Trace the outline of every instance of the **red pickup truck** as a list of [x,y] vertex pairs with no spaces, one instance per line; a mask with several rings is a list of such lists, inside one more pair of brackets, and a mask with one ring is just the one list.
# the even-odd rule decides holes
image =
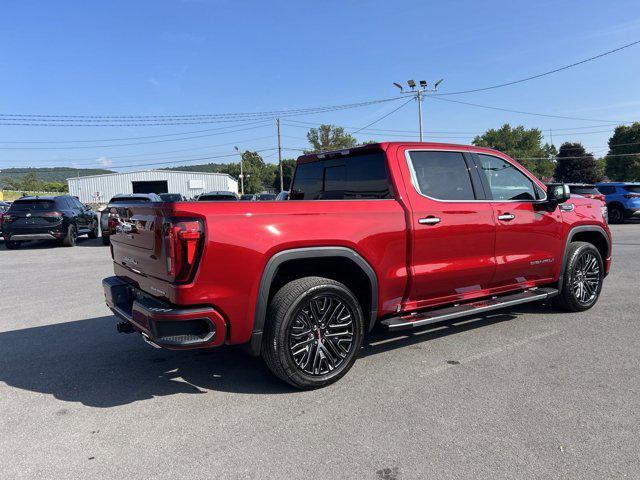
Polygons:
[[377,323],[393,331],[469,316],[523,303],[551,299],[569,311],[583,311],[595,305],[611,263],[611,237],[602,202],[570,194],[566,184],[544,185],[515,161],[496,150],[448,144],[392,142],[299,157],[288,201],[260,202],[184,202],[117,205],[118,224],[110,246],[116,275],[103,280],[106,303],[121,320],[118,331],[140,333],[151,345],[173,349],[204,348],[243,343],[252,354],[262,356],[274,374],[300,389],[317,388],[336,381],[352,367],[366,335]]

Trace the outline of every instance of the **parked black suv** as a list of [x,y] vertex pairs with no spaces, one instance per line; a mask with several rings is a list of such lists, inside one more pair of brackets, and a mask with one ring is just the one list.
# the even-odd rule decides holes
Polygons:
[[61,196],[23,197],[15,201],[3,217],[3,235],[7,249],[17,249],[23,241],[38,240],[55,240],[64,246],[70,247],[75,246],[77,237],[84,234],[88,234],[89,238],[97,238],[99,233],[98,217],[90,208],[82,204],[77,198],[66,195]]

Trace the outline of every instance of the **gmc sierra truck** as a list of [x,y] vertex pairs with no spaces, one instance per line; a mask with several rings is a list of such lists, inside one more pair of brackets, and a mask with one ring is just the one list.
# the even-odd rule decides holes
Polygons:
[[243,344],[252,355],[261,355],[274,374],[297,388],[308,389],[321,387],[340,379],[354,364],[366,333],[378,324],[391,330],[408,329],[526,303],[551,299],[565,310],[580,312],[595,305],[611,263],[611,236],[606,220],[606,207],[598,200],[571,195],[566,184],[545,185],[507,155],[490,149],[449,144],[392,142],[299,157],[288,200],[269,202],[193,202],[116,204],[118,224],[110,240],[115,275],[102,281],[107,304],[120,320],[118,331],[139,333],[151,345],[177,350]]

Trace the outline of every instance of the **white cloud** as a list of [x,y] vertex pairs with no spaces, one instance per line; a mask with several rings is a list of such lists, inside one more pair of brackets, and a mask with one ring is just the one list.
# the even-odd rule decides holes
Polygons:
[[105,156],[103,156],[98,159],[98,163],[103,166],[110,166],[112,163],[112,161]]

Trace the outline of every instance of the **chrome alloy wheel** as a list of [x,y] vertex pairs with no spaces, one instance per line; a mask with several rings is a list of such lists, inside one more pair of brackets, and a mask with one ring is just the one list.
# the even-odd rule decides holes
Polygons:
[[580,256],[576,262],[571,282],[571,288],[576,299],[583,304],[588,304],[593,301],[598,294],[599,287],[601,280],[601,271],[598,260],[593,253],[587,251]]
[[347,304],[337,296],[332,294],[321,294],[313,297],[299,308],[289,330],[289,351],[294,362],[299,369],[307,374],[317,376],[326,374],[332,371],[342,363],[352,349],[354,337],[354,330],[353,313]]

